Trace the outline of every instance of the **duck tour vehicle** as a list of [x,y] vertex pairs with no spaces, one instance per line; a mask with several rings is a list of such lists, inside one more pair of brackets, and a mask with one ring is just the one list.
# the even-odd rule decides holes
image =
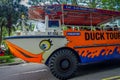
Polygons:
[[29,14],[29,19],[34,21],[34,22],[38,24],[36,29],[35,31],[31,31],[23,30],[17,34],[13,36],[6,37],[5,40],[10,50],[13,55],[22,59],[28,62],[33,62],[46,64],[50,69],[51,73],[56,77],[63,80],[66,79],[70,78],[75,72],[77,70],[78,64],[83,64],[108,60],[118,58],[120,58],[120,32],[119,28],[120,26],[115,25],[115,26],[106,25],[102,25],[108,22],[112,21],[116,19],[119,19],[120,15],[120,12],[107,10],[90,8],[78,6],[68,5],[48,5],[46,6],[34,6],[30,7],[28,12]]

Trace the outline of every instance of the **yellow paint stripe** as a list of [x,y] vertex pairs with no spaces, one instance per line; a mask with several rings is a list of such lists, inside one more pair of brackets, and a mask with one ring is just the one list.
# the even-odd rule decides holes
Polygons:
[[120,80],[120,76],[115,76],[111,77],[102,79],[103,80]]

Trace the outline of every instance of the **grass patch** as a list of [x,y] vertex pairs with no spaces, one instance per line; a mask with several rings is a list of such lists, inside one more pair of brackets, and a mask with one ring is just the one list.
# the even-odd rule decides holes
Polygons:
[[10,61],[11,57],[9,56],[0,56],[0,63],[5,63]]
[[10,59],[10,56],[0,56],[0,60],[5,59]]
[[9,59],[7,63],[12,63],[16,61],[13,59]]

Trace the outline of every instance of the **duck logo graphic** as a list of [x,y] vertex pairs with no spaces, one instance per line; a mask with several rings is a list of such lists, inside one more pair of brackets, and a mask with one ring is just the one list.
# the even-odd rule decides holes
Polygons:
[[49,39],[47,40],[42,40],[39,45],[40,49],[44,51],[48,51],[51,47],[53,45],[51,40]]

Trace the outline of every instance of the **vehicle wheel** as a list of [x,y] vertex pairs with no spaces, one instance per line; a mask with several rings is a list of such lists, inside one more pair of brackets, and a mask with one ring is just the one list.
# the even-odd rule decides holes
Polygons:
[[60,79],[65,80],[73,76],[74,72],[76,71],[78,66],[77,67],[78,61],[76,55],[74,54],[72,50],[68,49],[62,49],[57,51],[50,57],[48,65],[51,71],[54,76]]

